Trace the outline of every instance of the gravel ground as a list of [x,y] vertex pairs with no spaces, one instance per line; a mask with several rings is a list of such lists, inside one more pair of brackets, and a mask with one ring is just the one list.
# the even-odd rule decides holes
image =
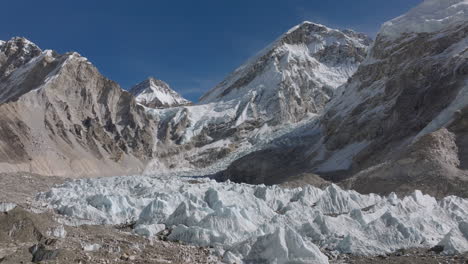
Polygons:
[[370,257],[345,255],[342,255],[333,260],[330,261],[331,264],[396,264],[468,264],[468,254],[458,255],[454,256],[450,256],[442,255],[428,249],[420,248],[422,249],[413,249],[401,250],[397,252],[391,254],[379,256]]

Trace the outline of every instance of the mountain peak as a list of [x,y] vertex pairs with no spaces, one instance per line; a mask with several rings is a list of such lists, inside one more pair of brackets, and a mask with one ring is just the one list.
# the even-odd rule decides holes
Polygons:
[[350,29],[345,29],[341,30],[337,29],[333,29],[321,24],[313,22],[307,21],[303,21],[303,22],[295,26],[282,35],[277,42],[280,44],[298,44],[306,42],[318,41],[316,39],[321,37],[328,38],[332,37],[333,38],[354,40],[367,46],[373,41],[366,35],[355,31]]
[[287,31],[285,35],[286,35],[299,29],[308,28],[322,29],[322,30],[326,29],[330,29],[329,28],[321,24],[309,21],[303,21],[303,22],[293,27],[289,30]]
[[2,45],[2,49],[6,49],[2,52],[11,51],[15,52],[19,49],[23,49],[29,51],[41,51],[41,50],[37,45],[26,38],[24,37],[14,37],[9,40],[5,42],[6,41],[0,41],[0,45]]
[[[226,101],[246,96],[250,98],[253,91],[257,94],[262,94],[267,90],[271,91],[283,89],[285,84],[279,80],[288,79],[295,70],[287,67],[297,63],[309,71],[311,76],[316,76],[312,86],[322,86],[326,90],[330,87],[335,88],[346,82],[357,68],[358,64],[364,60],[368,47],[373,40],[363,34],[348,30],[341,31],[336,29],[332,29],[320,24],[308,21],[304,21],[290,29],[232,73],[223,81],[200,98],[200,102],[205,103],[217,101]],[[324,76],[331,76],[330,72],[335,77],[326,80],[320,78]],[[304,85],[304,90],[311,90]],[[308,83],[303,80],[298,83]],[[284,76],[279,78],[279,74]],[[329,83],[330,79],[334,81]]]
[[138,103],[147,107],[154,108],[163,108],[172,107],[191,104],[192,103],[181,96],[181,95],[172,89],[170,87],[167,83],[151,76],[134,86],[130,89],[130,93],[131,93],[135,96]]
[[39,56],[43,51],[36,45],[34,43],[23,37],[15,37],[5,42],[0,40],[0,78],[5,77],[9,75],[16,69],[27,63],[35,57]]

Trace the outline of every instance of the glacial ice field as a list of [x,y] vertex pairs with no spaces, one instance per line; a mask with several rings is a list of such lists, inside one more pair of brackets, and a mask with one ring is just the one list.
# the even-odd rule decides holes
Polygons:
[[450,196],[439,201],[418,191],[407,197],[398,197],[394,193],[386,197],[373,194],[362,195],[354,191],[345,191],[334,185],[323,190],[309,186],[303,188],[285,189],[275,186],[236,184],[229,182],[220,183],[207,179],[194,179],[177,177],[127,176],[119,177],[75,180],[54,188],[48,192],[39,194],[37,199],[42,205],[52,208],[69,219],[69,224],[118,224],[136,221],[134,232],[144,236],[154,236],[164,229],[171,229],[168,239],[201,246],[213,246],[225,263],[328,263],[327,257],[323,252],[332,250],[334,254],[347,253],[362,255],[374,255],[387,253],[403,248],[443,245],[445,255],[468,251],[468,199]]

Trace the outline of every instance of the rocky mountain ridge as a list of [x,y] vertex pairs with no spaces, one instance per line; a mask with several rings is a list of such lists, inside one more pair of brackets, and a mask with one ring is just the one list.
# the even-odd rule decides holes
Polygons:
[[[320,121],[306,133],[291,133],[290,140],[301,142],[295,146],[273,146],[245,157],[233,163],[223,177],[235,180],[259,183],[278,183],[293,175],[306,172],[318,174],[325,179],[343,183],[347,187],[363,192],[389,193],[393,191],[409,192],[414,189],[420,189],[438,196],[449,194],[468,196],[465,186],[468,179],[465,163],[466,136],[465,111],[467,105],[466,94],[468,75],[468,30],[467,26],[468,14],[468,5],[467,1],[436,1],[428,0],[405,15],[386,23],[378,35],[368,56],[337,96],[328,104]],[[441,14],[446,16],[444,23],[434,25]],[[413,21],[426,24],[411,25]]]
[[0,106],[0,171],[5,172],[14,172],[23,171],[40,174],[72,177],[99,176],[127,173],[135,173],[142,170],[147,159],[151,158],[153,151],[152,129],[154,122],[136,102],[131,94],[121,89],[116,83],[105,78],[98,71],[87,59],[76,53],[59,54],[50,50],[42,51],[29,41],[23,38],[14,38],[2,45],[0,52],[2,74],[0,78],[0,91],[2,102]]

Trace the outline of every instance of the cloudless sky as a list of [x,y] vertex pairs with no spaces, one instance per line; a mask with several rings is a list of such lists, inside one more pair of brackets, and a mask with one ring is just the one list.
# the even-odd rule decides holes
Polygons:
[[118,0],[22,0],[6,1],[0,0],[0,40],[7,40],[15,36],[25,36],[43,49],[53,49],[60,52],[75,51],[88,58],[107,77],[118,82],[125,89],[149,76],[153,76],[169,83],[171,87],[191,100],[197,100],[199,96],[222,80],[228,74],[291,27],[305,20],[312,21],[336,28],[349,28],[375,36],[381,24],[386,21],[400,15],[423,1],[421,0],[201,0],[156,0],[150,1],[134,0],[130,1]]

